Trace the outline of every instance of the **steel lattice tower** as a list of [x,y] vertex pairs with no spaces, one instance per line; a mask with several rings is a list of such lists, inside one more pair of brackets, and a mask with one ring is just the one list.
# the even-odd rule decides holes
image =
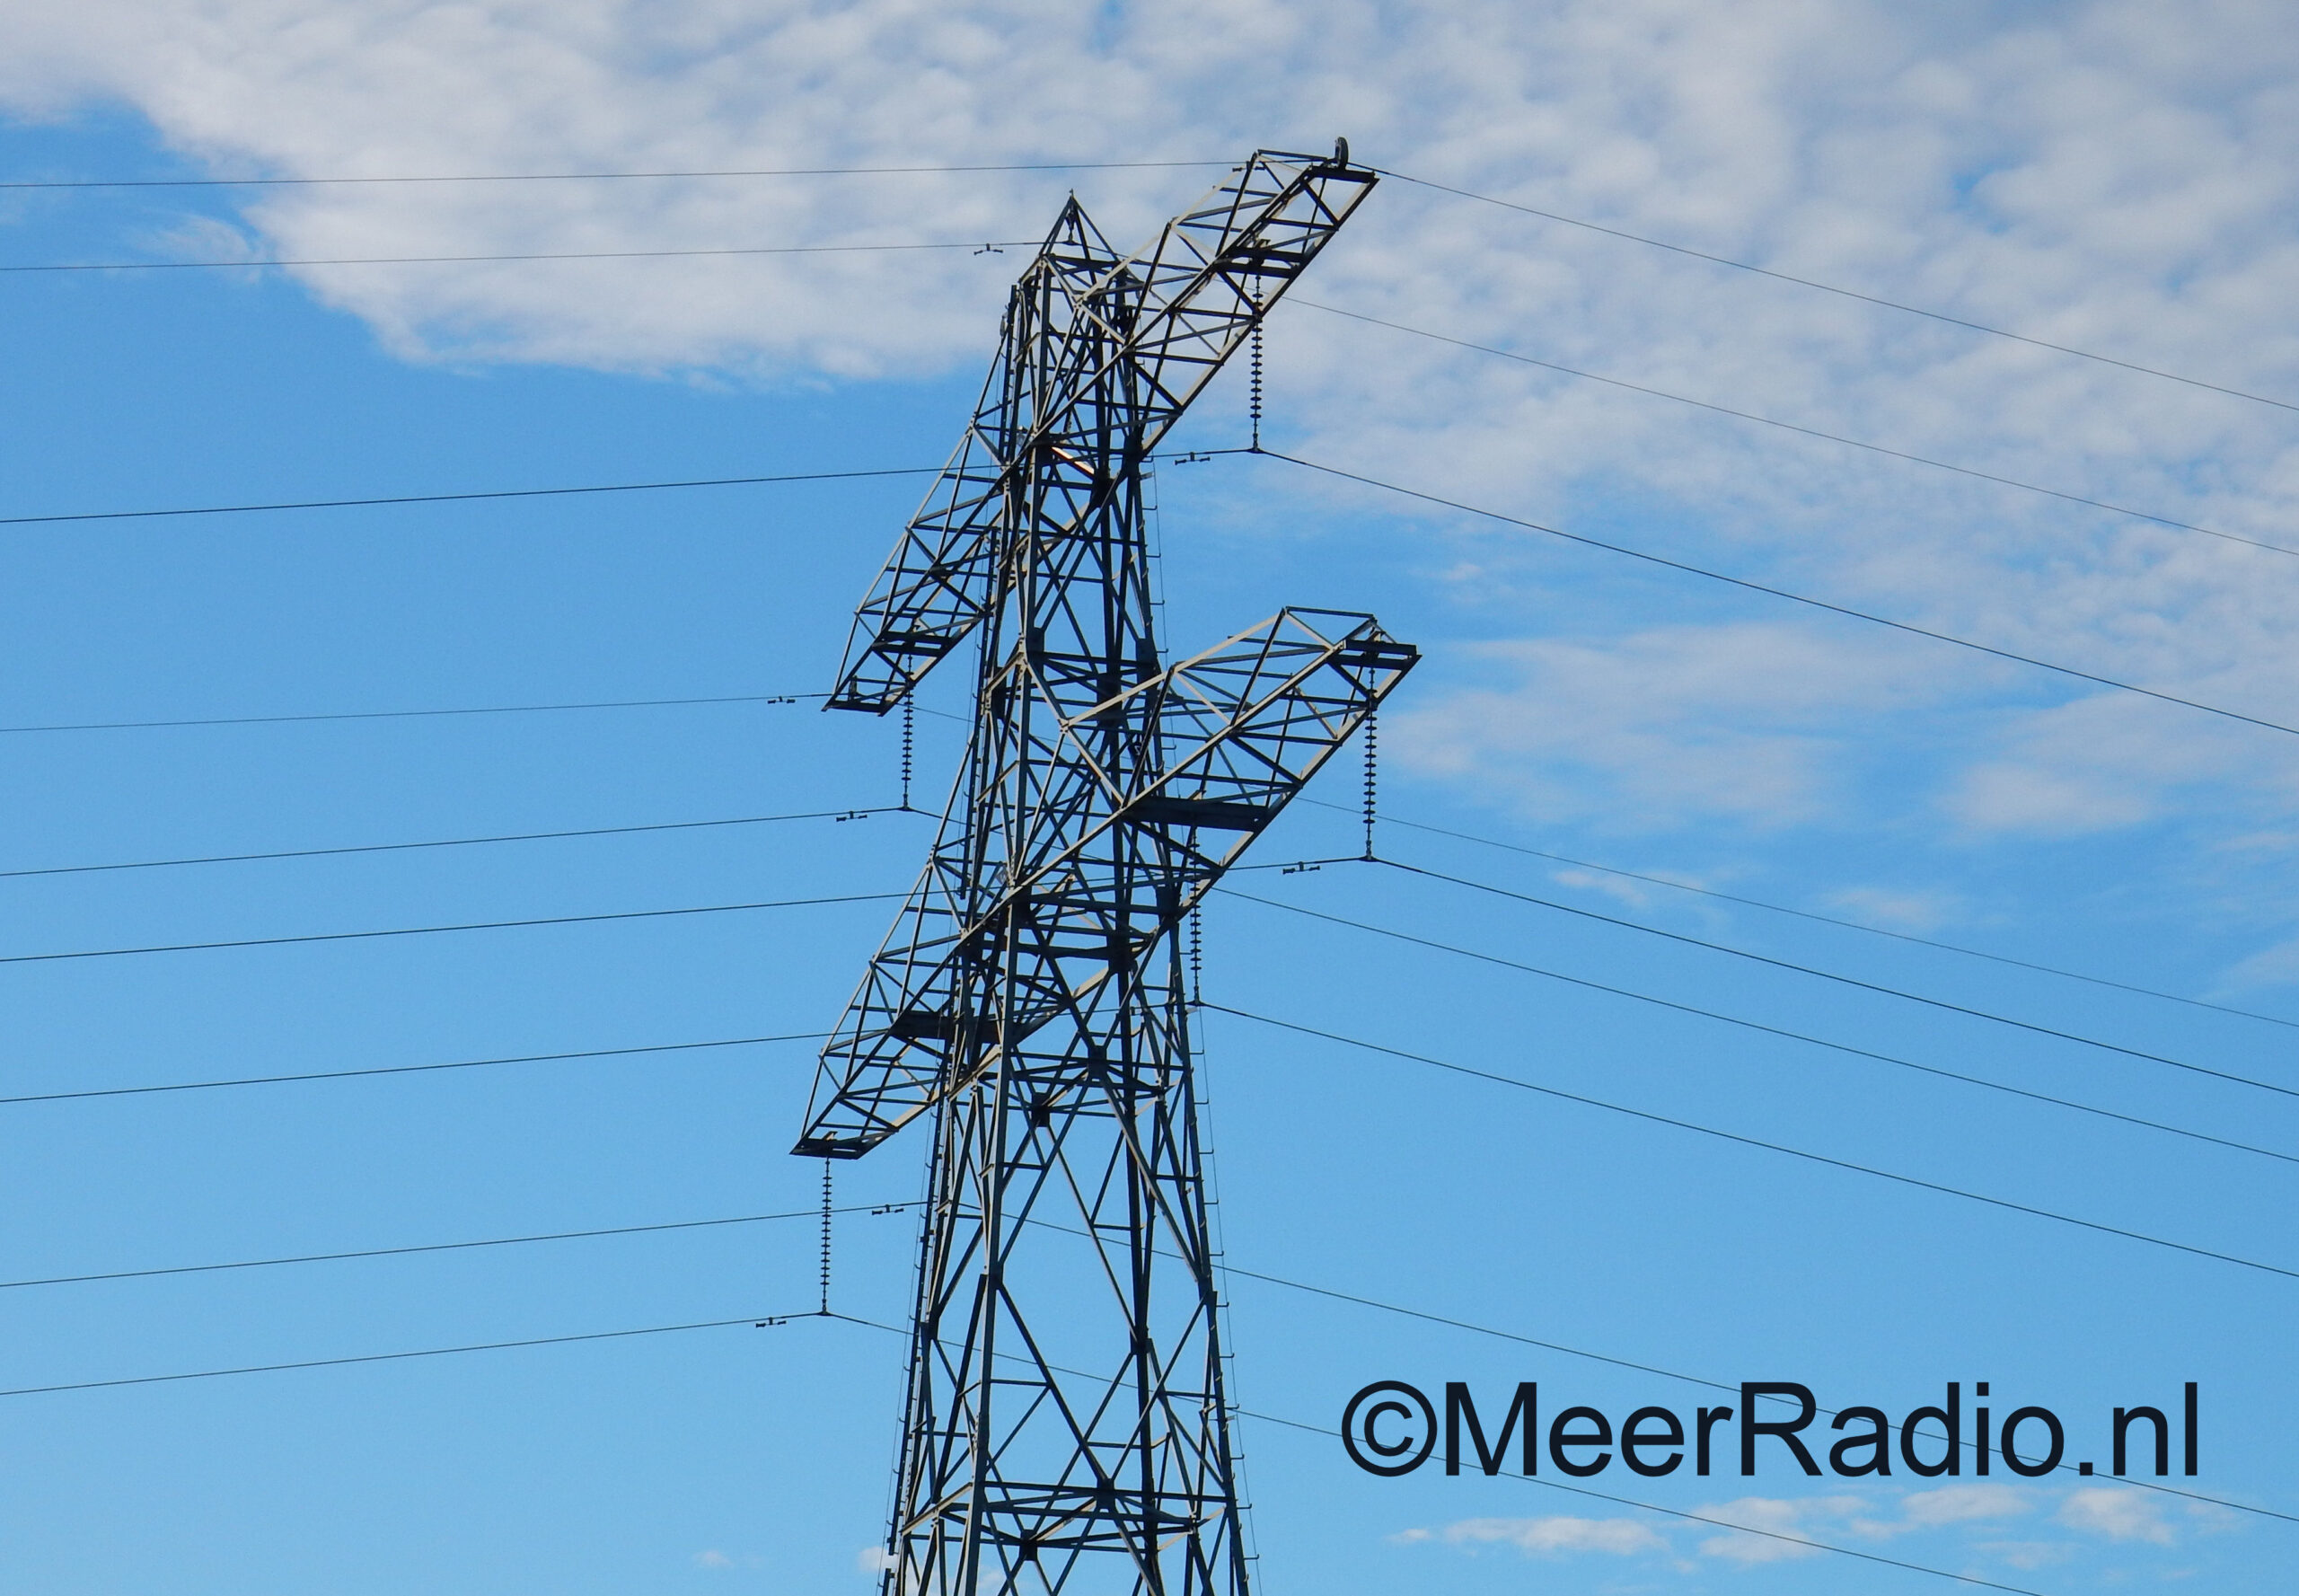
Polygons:
[[1258,152],[1136,256],[1118,257],[1072,198],[1011,293],[998,357],[971,427],[860,608],[831,707],[885,714],[971,632],[980,632],[979,683],[970,749],[926,868],[823,1055],[798,1155],[859,1158],[914,1118],[930,1116],[932,1137],[906,1403],[884,1591],[891,1596],[986,1596],[991,1592],[1244,1596],[1246,1587],[1176,925],[1418,657],[1363,614],[1292,609],[1168,669],[1156,638],[1144,503],[1144,464],[1169,427],[1374,185],[1341,145],[1331,158]]

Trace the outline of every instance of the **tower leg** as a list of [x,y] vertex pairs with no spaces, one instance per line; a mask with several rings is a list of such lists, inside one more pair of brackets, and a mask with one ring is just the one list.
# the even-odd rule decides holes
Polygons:
[[968,1090],[948,1097],[936,1112],[930,1203],[922,1226],[911,1380],[884,1591],[890,1596],[1046,1596],[1067,1590],[1181,1596],[1245,1596],[1246,1579],[1223,1383],[1220,1324],[1178,950],[1169,944],[1159,979],[1121,978],[1105,1002],[1038,1032],[1010,1055],[993,1053]]

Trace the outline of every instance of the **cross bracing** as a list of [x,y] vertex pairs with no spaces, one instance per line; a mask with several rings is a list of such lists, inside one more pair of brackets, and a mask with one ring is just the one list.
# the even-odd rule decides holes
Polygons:
[[997,359],[966,435],[860,608],[832,706],[885,713],[970,635],[980,650],[972,741],[929,860],[823,1055],[798,1154],[859,1158],[918,1118],[931,1125],[905,1415],[883,1588],[891,1596],[1066,1592],[1242,1596],[1247,1585],[1194,1098],[1190,1027],[1175,929],[1416,661],[1369,615],[1293,608],[1168,667],[1157,638],[1145,523],[1144,463],[1158,441],[1375,182],[1341,147],[1332,159],[1259,152],[1134,257],[1117,257],[1073,198],[1012,292]]
[[[1008,522],[1024,477],[1034,477],[1058,525],[1075,528],[1138,474],[1141,461],[1375,185],[1373,172],[1346,164],[1344,146],[1337,162],[1260,151],[1134,257],[1120,260],[1072,198],[1013,295],[996,358],[973,422],[860,608],[832,704],[882,713],[896,705],[927,669],[957,646],[1014,579],[999,561],[1015,552]],[[1123,419],[1102,412],[1122,390]]]

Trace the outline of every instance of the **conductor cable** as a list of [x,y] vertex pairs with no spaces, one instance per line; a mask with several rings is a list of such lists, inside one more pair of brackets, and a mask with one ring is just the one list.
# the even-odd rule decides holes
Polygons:
[[2153,1053],[1857,978],[1669,930],[1596,911],[1385,858],[1371,861],[1413,875],[1684,944],[1875,993],[2195,1073],[2299,1098],[2299,1089],[2230,1074]]
[[1273,1027],[1411,1061],[1450,1072],[1862,1175],[2261,1273],[2299,1281],[2298,1270],[2162,1238],[1843,1160],[1575,1093],[1209,1001],[1205,1008]]
[[1514,211],[1817,291],[2143,375],[2286,410],[2299,410],[2298,404],[2048,340],[1669,242],[1557,213],[1386,169],[1378,169],[1383,175],[1437,191]]
[[1719,572],[1645,551],[1573,533],[1266,448],[1261,454],[1320,473],[1671,569],[2031,667],[2297,737],[2298,727],[2046,660],[1801,594]]

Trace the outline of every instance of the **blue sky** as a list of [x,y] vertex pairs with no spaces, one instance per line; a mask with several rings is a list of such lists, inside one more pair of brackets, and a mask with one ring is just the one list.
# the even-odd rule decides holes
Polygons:
[[[1322,31],[1284,5],[1194,13],[558,8],[245,5],[146,19],[124,4],[0,24],[0,168],[19,180],[1211,159],[1343,133],[1373,163],[2280,399],[2299,394],[2287,281],[2299,140],[2273,8],[2206,6],[2175,36],[2133,6],[1946,7],[1922,29],[1854,4],[1341,10]],[[1294,603],[1370,609],[1428,655],[1384,719],[1382,851],[1405,863],[2288,1089],[2292,1030],[2299,1011],[2291,738],[2020,668],[1254,459],[1160,470],[1168,639],[1187,651]],[[2289,1277],[1977,1204],[1211,1012],[1204,1062],[1228,1258],[1248,1270],[1722,1383],[1783,1379],[1899,1414],[1976,1380],[2068,1417],[2072,1458],[2098,1455],[2109,1408],[2204,1391],[2203,1493],[2295,1514]],[[934,465],[956,437],[1020,251],[6,275],[0,516]],[[894,1336],[808,1321],[0,1399],[0,1560],[12,1587],[57,1592],[868,1591],[902,1372]],[[817,692],[919,481],[915,479],[1,528],[0,727]],[[2292,1098],[1384,868],[1243,876],[1205,925],[1211,1002],[2287,1270],[2291,1163],[2081,1114],[1287,912],[1286,904],[2292,1155]],[[1270,328],[1271,442],[1308,458],[2290,723],[2293,560],[1889,460],[1288,305]],[[5,1281],[811,1210],[821,1169],[788,1157],[812,1066],[804,1041],[0,1107]],[[2252,538],[2299,545],[2290,412],[1956,330],[1389,181],[1302,287],[1302,297]],[[887,916],[868,903],[0,966],[0,1096],[637,1047],[826,1029]],[[893,725],[754,702],[0,736],[1,870],[875,808],[897,796]],[[1371,1479],[1317,1433],[1371,1379],[1689,1413],[1703,1388],[1238,1275],[1229,1292],[1241,1426],[1264,1590],[1899,1592],[1948,1583],[1502,1477]],[[805,1312],[815,1304],[817,1234],[805,1220],[0,1292],[7,1389]],[[1123,243],[1194,196],[1207,174],[1172,169],[839,180],[6,192],[0,265],[1030,238],[1071,186]],[[927,824],[885,814],[400,852],[0,878],[0,955],[26,955],[886,893],[908,884]],[[1628,1477],[1590,1481],[1622,1496],[2033,1590],[2278,1588],[2291,1522],[2085,1481]],[[835,1304],[888,1324],[906,1311],[912,1220],[856,1212],[837,1223]],[[1352,759],[1257,846],[1263,863],[1354,851]],[[1678,890],[1578,860],[2223,1005],[2214,1011]],[[917,794],[938,805],[956,754],[961,672],[927,692]],[[909,1201],[921,1160],[906,1139],[839,1173],[841,1205]],[[1207,393],[1176,445],[1238,444],[1246,401],[1235,373]]]

